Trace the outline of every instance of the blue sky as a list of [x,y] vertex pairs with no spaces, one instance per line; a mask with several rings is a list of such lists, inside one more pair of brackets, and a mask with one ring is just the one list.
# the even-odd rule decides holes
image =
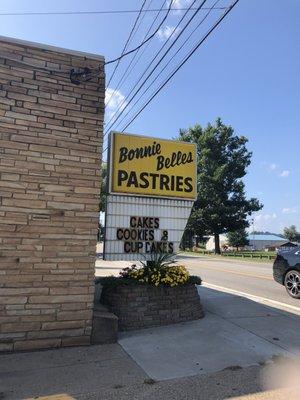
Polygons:
[[[238,134],[242,134],[249,138],[249,148],[254,154],[246,179],[247,196],[257,196],[264,205],[263,210],[256,215],[254,229],[281,232],[284,226],[294,224],[300,229],[300,133],[299,120],[300,98],[300,2],[296,0],[241,0],[221,25],[135,122],[126,130],[133,133],[170,138],[177,136],[179,128],[186,128],[197,123],[204,125],[220,116],[224,122],[233,126]],[[103,55],[109,60],[119,55],[135,18],[135,14],[120,15],[24,16],[0,16],[0,35],[9,36]],[[142,2],[135,0],[88,0],[84,2],[64,0],[47,2],[28,0],[1,0],[1,12],[60,11],[88,11],[139,8]],[[134,72],[122,87],[108,107],[108,114],[112,115],[114,105],[131,91],[135,80],[168,35],[168,30],[176,25],[183,13],[176,11],[168,18],[160,35],[154,38]],[[155,14],[148,14],[144,19],[130,47],[140,42]],[[213,11],[197,35],[191,40],[191,44],[202,35],[219,11]],[[116,77],[109,86],[114,89],[122,70],[127,66],[126,62],[120,64]],[[152,8],[160,7],[162,0],[152,0]],[[192,0],[174,0],[184,6]],[[220,0],[219,5],[229,4],[231,0]],[[113,69],[107,68],[107,77]]]

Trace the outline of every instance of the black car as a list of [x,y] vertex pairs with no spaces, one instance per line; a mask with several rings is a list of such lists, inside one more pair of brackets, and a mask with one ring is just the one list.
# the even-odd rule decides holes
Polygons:
[[300,247],[297,247],[292,250],[279,251],[273,265],[273,276],[275,281],[285,286],[288,293],[292,298],[300,299]]

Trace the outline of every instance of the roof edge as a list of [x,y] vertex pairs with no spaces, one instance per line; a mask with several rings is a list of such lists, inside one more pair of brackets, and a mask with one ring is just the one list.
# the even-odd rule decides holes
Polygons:
[[24,46],[36,48],[43,50],[47,50],[55,52],[63,53],[81,57],[85,57],[89,59],[92,59],[104,62],[105,61],[104,56],[75,50],[67,49],[55,46],[40,43],[36,42],[27,41],[22,39],[15,38],[3,36],[0,35],[0,42],[7,42],[13,44],[18,44],[22,46]]

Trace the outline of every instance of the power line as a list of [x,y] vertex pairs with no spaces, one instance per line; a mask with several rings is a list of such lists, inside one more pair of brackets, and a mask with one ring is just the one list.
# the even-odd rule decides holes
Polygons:
[[125,53],[119,57],[116,58],[105,63],[105,65],[107,65],[116,62],[126,56],[136,51],[143,46],[153,38],[159,30],[167,18],[171,9],[172,5],[174,0],[171,0],[167,11],[164,17],[160,23],[155,31],[137,47]]
[[[159,50],[152,59],[144,71],[140,76],[136,83],[135,83],[133,88],[135,88],[141,81],[153,63],[157,58],[158,56],[166,46],[171,39],[174,34],[179,27],[181,23],[184,19],[189,11],[193,6],[197,0],[194,0],[190,5],[189,7],[177,24],[171,34],[164,43]],[[113,121],[113,120],[118,112],[120,111],[124,111],[125,108],[127,108],[125,104],[127,99],[125,97],[118,106],[116,110],[107,123],[109,126],[104,134],[104,137],[114,124],[117,120],[120,117],[118,117]],[[154,67],[154,69],[156,68],[158,64]],[[200,7],[198,6],[199,7],[195,9],[197,10]],[[150,74],[150,76],[153,71],[153,69]],[[203,5],[205,1],[201,4]]]
[[[222,21],[234,7],[238,2],[240,0],[235,0],[226,10],[223,14],[201,39],[194,47],[190,52],[183,60],[179,65],[156,91],[144,105],[127,124],[122,131],[123,132],[127,129],[130,124],[136,119],[149,104],[166,85],[178,71],[190,58],[197,50],[210,35],[218,26]],[[103,151],[103,153],[107,150],[109,145],[107,144],[106,148]]]
[[165,81],[155,92],[139,111],[135,115],[127,124],[122,131],[123,133],[128,127],[141,113],[165,86],[172,78],[178,71],[190,58],[197,50],[210,35],[218,26],[222,21],[238,2],[240,0],[235,0],[232,5],[228,8],[218,20],[208,31],[204,36],[184,59],[179,65]]
[[115,74],[117,69],[124,54],[126,50],[131,38],[132,38],[133,34],[134,31],[141,14],[142,11],[146,2],[146,0],[144,0],[140,9],[140,11],[137,16],[134,23],[129,35],[126,41],[121,54],[120,58],[119,58],[117,63],[115,66],[108,83],[107,86],[108,87]]
[[[64,11],[52,12],[16,12],[0,13],[0,16],[40,16],[63,15],[81,15],[114,14],[123,14],[138,13],[141,11],[136,9],[134,10],[110,10],[88,11],[70,11],[62,12]],[[142,13],[148,13],[160,11],[168,11],[168,8],[156,9],[158,8],[152,8],[154,9],[143,10]],[[174,8],[169,11],[171,12],[185,11],[189,8],[184,7],[180,8]],[[223,10],[228,7],[216,7],[213,9],[219,10]],[[189,10],[196,10],[196,8],[192,8]],[[208,9],[207,7],[202,9]]]
[[[122,110],[119,114],[114,120],[108,127],[106,133],[111,129],[131,103],[134,98],[140,91],[150,77],[172,48],[176,43],[192,21],[201,9],[207,0],[203,0],[196,10],[189,19],[183,28],[175,39],[169,47],[158,61],[144,80],[135,91],[129,100],[129,101],[124,100],[116,112],[119,110]],[[172,33],[157,54],[151,61],[149,65],[143,73],[139,79],[135,86],[139,83],[157,56],[161,51],[177,29],[182,21],[185,17],[189,11],[186,11],[184,15],[180,20],[177,25],[172,32]],[[197,1],[194,0],[191,6]],[[122,109],[123,103],[125,105]],[[112,119],[107,123],[109,124]]]
[[[139,53],[140,49],[137,50],[123,74],[119,81],[114,89],[114,90],[107,102],[105,106],[106,108],[115,94],[120,88],[125,79],[129,76],[132,71],[139,61],[141,57],[144,53],[150,43],[148,42],[139,58],[137,60],[133,65],[133,63]],[[143,40],[146,40],[145,39],[151,30],[156,21],[159,16],[160,12],[163,8],[165,1],[166,0],[163,0],[162,5],[160,9],[157,13],[145,35],[144,36]]]
[[212,8],[208,10],[208,11],[188,36],[185,40],[168,61],[162,69],[151,82],[143,92],[134,103],[130,110],[128,110],[126,114],[121,119],[115,129],[120,125],[129,114],[136,105],[147,92],[157,79],[161,76],[164,71],[170,64],[176,56],[186,44],[207,18],[210,14],[215,4],[216,4],[221,0],[216,0]]

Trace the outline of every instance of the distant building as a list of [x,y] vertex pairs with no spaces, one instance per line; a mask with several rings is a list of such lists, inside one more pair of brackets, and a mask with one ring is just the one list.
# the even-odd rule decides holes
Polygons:
[[269,248],[274,248],[275,251],[279,246],[289,242],[286,239],[281,237],[277,235],[270,234],[250,234],[248,235],[249,245],[245,247],[248,250],[265,250]]
[[[255,250],[275,251],[279,249],[283,250],[298,246],[297,244],[290,242],[283,238],[277,235],[269,234],[248,234],[249,245],[245,246],[244,249],[249,250]],[[215,250],[215,243],[214,236],[210,236],[206,244],[206,250],[211,251]],[[220,249],[228,247],[228,240],[226,234],[222,234],[218,237],[220,237]]]
[[290,250],[296,247],[300,247],[300,244],[298,243],[291,242],[289,241],[284,242],[286,243],[281,244],[277,242],[269,246],[266,246],[265,250],[268,251],[286,250]]

